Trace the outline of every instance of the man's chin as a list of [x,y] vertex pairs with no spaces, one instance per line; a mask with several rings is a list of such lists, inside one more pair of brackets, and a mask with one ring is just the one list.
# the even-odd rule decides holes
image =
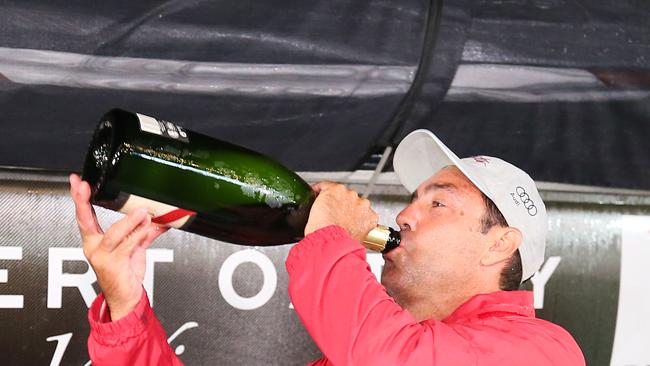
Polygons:
[[397,274],[397,270],[393,264],[387,262],[384,266],[382,271],[381,278],[381,283],[387,290],[390,295],[390,289],[394,287],[397,282],[397,277],[396,279]]

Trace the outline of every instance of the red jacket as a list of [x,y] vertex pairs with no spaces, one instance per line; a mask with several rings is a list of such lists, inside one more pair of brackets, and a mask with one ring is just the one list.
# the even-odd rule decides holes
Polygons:
[[289,275],[289,293],[296,311],[310,334],[327,359],[316,361],[311,365],[419,365],[494,365],[505,366],[509,365],[562,366],[585,365],[584,357],[571,335],[559,326],[535,317],[532,293],[523,291],[508,292],[504,291],[474,296],[443,321],[430,320],[418,322],[389,296],[370,271],[365,259],[365,249],[341,228],[330,226],[308,236],[291,249],[286,264]]
[[[289,278],[289,292],[295,308],[310,334],[327,358],[315,361],[311,365],[508,365],[547,365],[562,366],[585,365],[584,358],[572,337],[560,327],[534,317],[531,292],[500,292],[475,296],[456,310],[452,315],[443,321],[426,321],[418,323],[410,314],[395,303],[371,273],[365,260],[365,249],[341,228],[332,226],[313,233],[292,248],[286,262]],[[145,293],[133,312],[113,323],[105,314],[100,314],[103,301],[102,294],[95,300],[89,311],[91,331],[87,346],[94,365],[183,365],[167,343],[165,333],[149,305]]]

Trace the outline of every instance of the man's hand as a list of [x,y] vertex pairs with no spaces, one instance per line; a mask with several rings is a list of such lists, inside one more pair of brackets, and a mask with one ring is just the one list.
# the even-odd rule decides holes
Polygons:
[[378,220],[378,215],[371,209],[369,200],[362,198],[354,191],[347,188],[343,185],[330,182],[321,182],[314,185],[313,188],[318,195],[311,209],[310,214],[305,230],[305,235],[324,227],[331,225],[337,225],[345,229],[354,239],[362,241],[370,231],[377,226]]
[[83,251],[97,277],[98,283],[105,297],[113,321],[120,319],[133,310],[142,296],[142,286],[145,270],[145,251],[157,237],[167,230],[152,223],[149,214],[143,209],[138,209],[114,224],[104,233],[98,222],[93,208],[90,202],[91,189],[88,183],[84,181],[76,174],[71,174],[70,179],[70,192],[75,204],[77,221],[83,244]]

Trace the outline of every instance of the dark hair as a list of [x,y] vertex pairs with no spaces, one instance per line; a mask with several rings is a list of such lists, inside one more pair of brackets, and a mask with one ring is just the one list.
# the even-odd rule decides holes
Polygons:
[[[521,282],[522,272],[521,258],[518,248],[509,259],[502,270],[499,281],[499,286],[501,290],[508,291],[518,290]],[[486,209],[485,213],[481,219],[481,231],[484,235],[493,227],[497,225],[501,227],[507,227],[508,223],[492,200],[484,194],[482,194]]]

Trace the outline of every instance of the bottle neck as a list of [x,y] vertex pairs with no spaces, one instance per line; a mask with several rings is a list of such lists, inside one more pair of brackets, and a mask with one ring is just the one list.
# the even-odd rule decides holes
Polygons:
[[386,253],[391,250],[399,246],[400,240],[400,234],[396,231],[389,227],[383,225],[379,225],[371,231],[364,240],[363,245],[368,249],[379,252]]

